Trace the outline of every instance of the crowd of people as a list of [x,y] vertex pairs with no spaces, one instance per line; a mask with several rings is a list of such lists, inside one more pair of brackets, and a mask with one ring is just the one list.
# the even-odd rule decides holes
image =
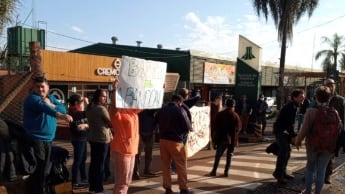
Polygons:
[[[181,194],[193,193],[189,190],[187,176],[187,154],[186,143],[188,135],[192,130],[192,123],[193,119],[189,110],[199,100],[200,96],[190,97],[190,91],[185,88],[180,89],[178,93],[173,95],[170,102],[164,105],[159,109],[147,110],[120,108],[116,108],[115,92],[109,92],[98,88],[94,93],[91,100],[78,94],[71,95],[68,101],[69,105],[68,110],[53,96],[48,94],[49,88],[47,80],[43,77],[33,79],[32,93],[24,100],[24,119],[23,125],[32,141],[37,164],[36,170],[30,178],[30,193],[46,194],[46,174],[51,151],[51,146],[55,136],[57,119],[64,119],[70,124],[71,142],[73,146],[72,183],[74,189],[88,187],[91,194],[104,192],[103,184],[104,180],[109,174],[109,170],[113,172],[114,183],[113,194],[127,193],[131,181],[139,179],[143,176],[158,176],[151,168],[152,156],[155,133],[159,132],[159,139],[162,176],[162,184],[166,194],[173,194],[172,187],[171,172],[175,171],[178,176],[178,183]],[[300,148],[302,140],[306,139],[307,159],[305,178],[305,194],[311,193],[314,171],[317,171],[315,193],[321,193],[323,183],[329,183],[333,167],[335,150],[316,149],[314,143],[313,128],[315,128],[320,108],[332,108],[337,116],[340,131],[344,123],[344,98],[336,94],[335,82],[331,79],[326,79],[323,86],[316,89],[314,103],[307,100],[304,91],[298,89],[291,92],[291,100],[283,106],[273,126],[273,131],[278,147],[276,165],[273,175],[277,180],[279,184],[285,184],[294,177],[286,172],[292,144]],[[262,94],[253,105],[248,102],[246,95],[243,95],[239,101],[232,99],[226,99],[223,108],[222,97],[217,95],[210,105],[210,141],[207,147],[216,149],[213,167],[208,176],[216,176],[219,163],[222,156],[226,150],[226,161],[223,176],[228,177],[231,164],[231,160],[238,142],[238,135],[247,133],[248,123],[253,117],[261,126],[261,134],[265,135],[267,104]],[[87,149],[90,144],[90,162],[88,174],[86,167]],[[143,150],[145,154],[144,169],[140,170],[141,154]],[[114,90],[118,87],[119,82],[117,78],[113,83]],[[295,131],[296,116],[299,120]],[[111,104],[106,104],[109,96]]]

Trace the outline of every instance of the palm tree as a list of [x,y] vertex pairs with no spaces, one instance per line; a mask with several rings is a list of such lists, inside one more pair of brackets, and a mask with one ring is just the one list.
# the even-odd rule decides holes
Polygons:
[[16,9],[19,2],[19,0],[0,0],[0,34],[1,36],[6,25],[12,22],[13,22],[13,14],[14,14]]
[[285,63],[286,49],[288,39],[291,43],[293,36],[293,25],[297,23],[302,16],[306,13],[310,17],[318,4],[318,0],[294,0],[296,1],[288,0],[253,0],[253,5],[257,12],[258,17],[261,13],[264,14],[266,21],[269,13],[271,15],[276,27],[278,31],[278,40],[281,44],[280,64],[279,71],[279,82],[277,100],[277,108],[280,109],[282,105],[283,93],[283,83]]
[[[332,38],[329,38],[324,36],[320,39],[322,39],[322,43],[328,44],[329,48],[329,49],[322,50],[318,52],[317,53],[315,57],[316,60],[321,59],[319,58],[323,57],[323,61],[321,63],[323,67],[323,70],[327,72],[329,78],[330,77],[335,76],[336,70],[337,72],[338,63],[340,63],[345,60],[344,58],[345,52],[345,38],[344,36],[340,36],[336,33],[335,33]],[[343,63],[341,66],[342,71],[345,68]],[[340,58],[338,57],[340,54]]]

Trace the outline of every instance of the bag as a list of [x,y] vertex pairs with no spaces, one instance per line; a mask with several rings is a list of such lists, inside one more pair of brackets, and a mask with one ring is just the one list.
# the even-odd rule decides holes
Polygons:
[[322,108],[318,108],[310,137],[310,143],[313,149],[319,151],[328,151],[332,153],[334,153],[336,148],[337,140],[339,133],[340,127],[341,129],[340,120],[338,114],[335,110],[334,108],[330,108],[320,107]]
[[68,181],[69,177],[69,172],[66,166],[66,163],[69,157],[69,153],[67,149],[57,146],[52,145],[52,148],[51,153],[50,164],[48,172],[47,181],[49,185],[53,185],[61,183]]
[[271,153],[277,156],[278,156],[280,148],[279,144],[275,141],[272,143],[265,149],[266,153],[270,154]]

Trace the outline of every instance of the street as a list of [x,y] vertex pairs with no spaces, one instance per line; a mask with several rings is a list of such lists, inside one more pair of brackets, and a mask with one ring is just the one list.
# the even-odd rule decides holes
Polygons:
[[[299,150],[293,149],[288,166],[288,172],[294,175],[295,179],[282,187],[277,187],[275,180],[272,175],[275,166],[276,156],[265,153],[265,148],[272,142],[273,138],[269,129],[271,124],[268,125],[268,135],[263,142],[255,143],[248,143],[244,142],[236,149],[232,160],[229,177],[222,177],[224,169],[225,157],[223,157],[218,168],[217,177],[211,177],[207,176],[212,167],[215,153],[215,150],[210,150],[204,149],[188,159],[188,177],[190,189],[197,193],[227,194],[232,193],[240,194],[245,193],[299,193],[303,188],[303,173],[306,161],[306,153],[303,147]],[[165,193],[162,187],[162,176],[156,177],[143,177],[139,180],[133,181],[129,189],[129,193],[134,194],[142,194],[146,193],[155,194]],[[155,143],[153,155],[152,167],[152,171],[161,175],[159,151],[159,144]],[[72,147],[69,141],[64,141],[55,141],[55,144],[68,149],[72,155]],[[173,185],[172,190],[178,193],[179,189],[177,183],[177,175],[172,175]],[[339,166],[344,162],[345,154],[341,154],[336,160],[336,167]],[[104,184],[106,190],[112,190],[113,185],[111,181]],[[87,189],[73,191],[76,193],[87,193]],[[73,160],[69,159],[67,165],[70,169]],[[89,158],[87,162],[89,163]]]

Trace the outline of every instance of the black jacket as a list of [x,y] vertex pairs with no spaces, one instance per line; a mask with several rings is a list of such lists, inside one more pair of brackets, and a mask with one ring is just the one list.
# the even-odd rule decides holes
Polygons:
[[179,142],[183,142],[185,136],[192,128],[191,123],[187,115],[187,114],[183,108],[175,103],[171,102],[161,108],[161,109],[157,114],[156,118],[155,118],[159,126],[159,131],[160,139],[164,139]]
[[297,102],[291,101],[282,108],[279,114],[275,123],[274,124],[273,132],[277,137],[277,135],[281,135],[284,133],[288,135],[290,137],[294,137],[297,135],[294,131],[294,126],[297,110],[298,104],[295,103]]

